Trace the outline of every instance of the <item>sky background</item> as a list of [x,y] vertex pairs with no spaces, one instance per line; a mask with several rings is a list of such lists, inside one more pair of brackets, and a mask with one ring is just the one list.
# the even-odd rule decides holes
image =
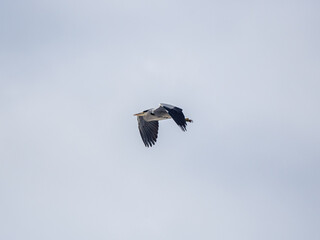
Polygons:
[[[288,1],[168,1],[136,1],[10,0],[3,0],[0,7],[0,239],[11,240],[129,239],[206,240],[218,239],[229,240],[320,239],[320,125],[320,1]],[[140,138],[134,113],[157,106],[161,102],[182,107],[186,116],[194,120],[185,133],[170,120],[160,122],[159,136],[155,147],[146,148]]]

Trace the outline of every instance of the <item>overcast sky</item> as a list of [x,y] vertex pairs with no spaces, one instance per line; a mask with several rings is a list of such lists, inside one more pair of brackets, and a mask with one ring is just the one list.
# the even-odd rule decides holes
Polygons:
[[[92,0],[88,1],[58,0],[3,0],[0,7],[0,240],[68,240],[72,239],[117,240],[177,240],[214,239],[235,240],[320,239],[320,106],[320,1],[201,1]],[[134,113],[157,106],[160,102],[172,104],[183,108],[185,115],[194,120],[185,133],[171,120],[160,122],[159,137],[155,147],[146,148],[140,138]]]

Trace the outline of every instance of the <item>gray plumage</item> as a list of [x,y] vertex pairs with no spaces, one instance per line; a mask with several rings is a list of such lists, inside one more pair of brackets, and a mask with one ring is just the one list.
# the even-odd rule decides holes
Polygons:
[[192,122],[192,120],[188,118],[185,118],[181,108],[176,107],[172,105],[166,104],[161,103],[158,108],[149,109],[135,115],[138,121],[138,126],[141,137],[146,147],[152,147],[157,141],[159,125],[158,121],[168,119],[173,119],[180,128],[184,131],[186,131],[187,122]]

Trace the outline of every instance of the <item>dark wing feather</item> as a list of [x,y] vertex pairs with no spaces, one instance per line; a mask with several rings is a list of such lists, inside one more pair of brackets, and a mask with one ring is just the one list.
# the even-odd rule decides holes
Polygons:
[[158,130],[159,126],[158,121],[152,121],[148,122],[144,120],[143,116],[138,116],[140,117],[137,117],[138,122],[138,126],[140,133],[142,139],[146,147],[152,147],[152,145],[154,145],[157,139],[158,134]]
[[168,113],[180,128],[184,131],[186,131],[186,127],[187,125],[184,114],[183,113],[181,108],[176,107],[168,105],[163,104],[162,107],[166,109],[168,112]]

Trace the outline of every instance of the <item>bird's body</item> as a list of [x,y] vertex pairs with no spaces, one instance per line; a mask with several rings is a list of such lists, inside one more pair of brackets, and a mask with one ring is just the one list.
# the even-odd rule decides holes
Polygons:
[[150,147],[155,144],[157,138],[159,125],[158,121],[172,118],[183,131],[186,131],[187,122],[193,122],[189,118],[185,118],[181,108],[176,107],[172,105],[166,104],[161,103],[159,107],[146,110],[140,113],[136,114],[138,122],[138,127],[143,141],[146,147]]
[[143,119],[148,122],[153,121],[158,121],[168,119],[172,118],[171,117],[165,109],[164,107],[160,106],[158,108],[154,108],[147,110],[147,111],[144,116],[143,114]]

